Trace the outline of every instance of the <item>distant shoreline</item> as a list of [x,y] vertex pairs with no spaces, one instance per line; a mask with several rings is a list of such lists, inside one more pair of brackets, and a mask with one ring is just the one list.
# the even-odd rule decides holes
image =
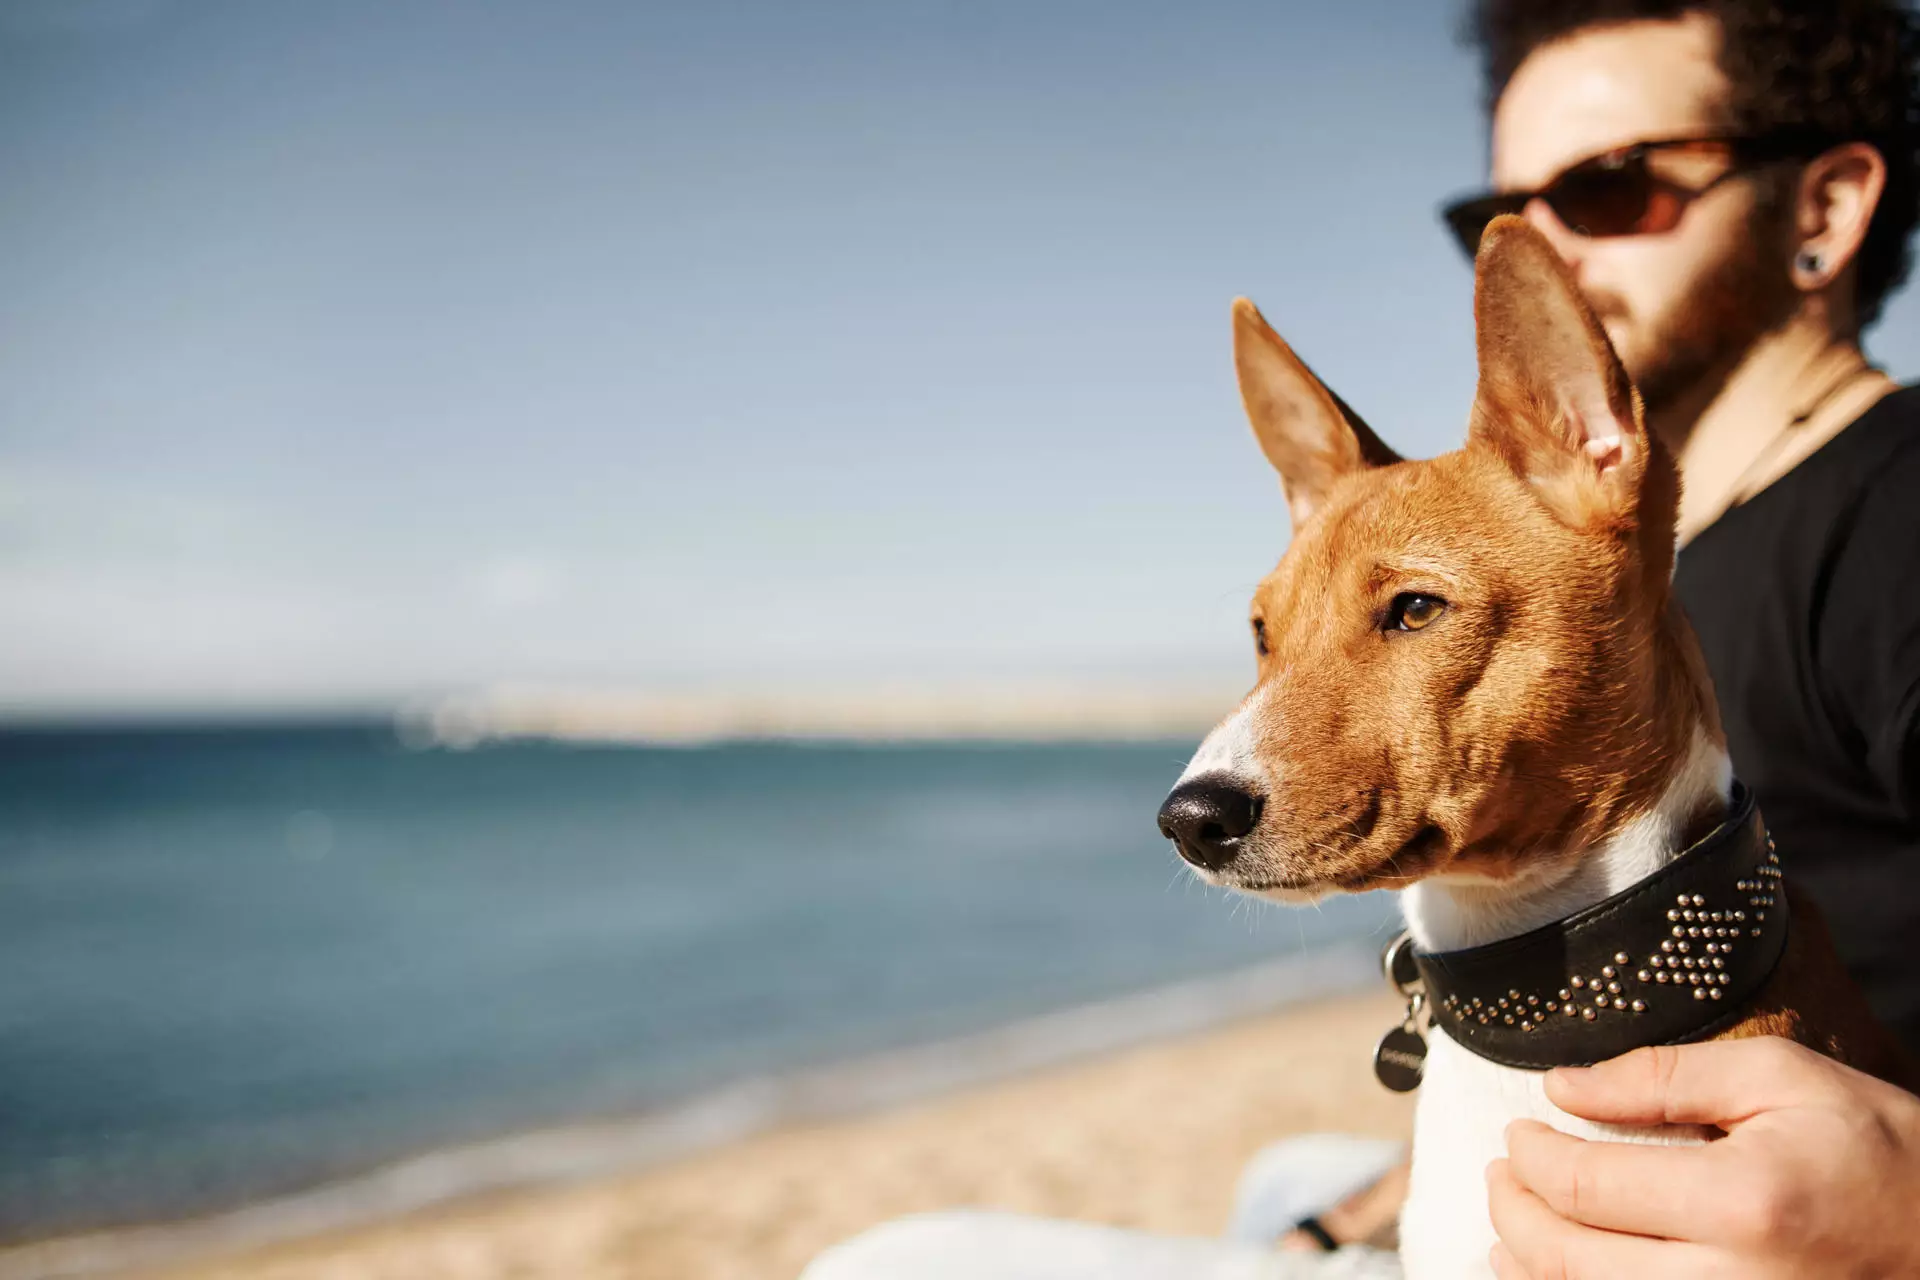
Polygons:
[[1216,683],[1169,686],[1141,684],[1072,685],[1049,683],[968,686],[898,685],[819,691],[752,690],[731,692],[506,686],[382,704],[303,708],[108,708],[55,711],[0,706],[0,741],[68,734],[345,731],[391,731],[405,746],[465,749],[497,742],[551,741],[584,745],[712,745],[743,742],[902,743],[961,741],[1004,742],[1117,742],[1197,738],[1232,709],[1243,691]]
[[543,1130],[425,1154],[331,1185],[184,1222],[118,1228],[0,1249],[0,1280],[95,1275],[131,1268],[175,1264],[384,1222],[422,1210],[495,1193],[557,1186],[642,1171],[784,1126],[856,1116],[1196,1033],[1325,997],[1364,989],[1377,972],[1373,944],[1345,942],[1303,955],[1044,1014],[989,1031],[785,1074],[744,1080],[635,1117]]

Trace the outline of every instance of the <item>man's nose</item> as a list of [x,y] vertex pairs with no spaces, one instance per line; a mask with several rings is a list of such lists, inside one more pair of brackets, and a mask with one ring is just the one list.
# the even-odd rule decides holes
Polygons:
[[1587,238],[1571,230],[1546,201],[1536,197],[1523,208],[1521,216],[1544,234],[1556,252],[1573,272],[1578,282]]
[[1182,858],[1206,870],[1219,870],[1236,857],[1244,838],[1257,826],[1264,801],[1224,775],[1207,775],[1180,784],[1170,794],[1157,814],[1160,832],[1174,842]]

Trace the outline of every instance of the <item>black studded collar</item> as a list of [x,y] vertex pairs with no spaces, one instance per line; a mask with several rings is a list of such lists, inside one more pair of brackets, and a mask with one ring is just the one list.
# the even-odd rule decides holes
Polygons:
[[1732,1023],[1771,975],[1784,949],[1789,924],[1779,862],[1750,790],[1736,782],[1730,812],[1719,826],[1654,875],[1570,917],[1516,937],[1469,949],[1432,953],[1410,949],[1432,1018],[1454,1041],[1483,1058],[1512,1067],[1534,1069],[1591,1064],[1639,1047],[1699,1040]]

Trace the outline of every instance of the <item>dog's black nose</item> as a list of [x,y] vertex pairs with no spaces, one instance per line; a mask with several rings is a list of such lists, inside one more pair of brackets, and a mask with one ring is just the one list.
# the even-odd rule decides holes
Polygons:
[[1211,775],[1194,779],[1177,786],[1159,809],[1158,823],[1161,833],[1174,842],[1179,854],[1190,863],[1209,870],[1219,870],[1236,856],[1243,838],[1257,826],[1263,801],[1222,775]]

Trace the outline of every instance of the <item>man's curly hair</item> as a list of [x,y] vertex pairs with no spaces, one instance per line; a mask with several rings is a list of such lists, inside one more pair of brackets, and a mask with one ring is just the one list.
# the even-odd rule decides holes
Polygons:
[[1810,151],[1858,140],[1874,145],[1887,163],[1887,184],[1858,256],[1858,319],[1863,327],[1877,319],[1886,297],[1906,279],[1910,265],[1909,239],[1920,213],[1920,24],[1900,0],[1472,0],[1465,34],[1483,53],[1487,108],[1491,110],[1519,66],[1536,48],[1583,30],[1639,20],[1671,20],[1698,13],[1715,19],[1722,35],[1718,60],[1731,85],[1727,127],[1745,135],[1787,133],[1811,140]]

